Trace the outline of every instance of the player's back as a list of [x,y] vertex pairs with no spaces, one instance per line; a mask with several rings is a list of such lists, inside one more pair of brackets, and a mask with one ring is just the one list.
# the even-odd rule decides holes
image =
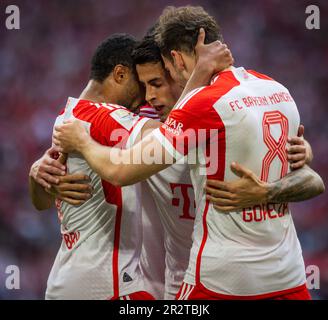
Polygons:
[[[213,291],[229,295],[255,295],[271,293],[297,287],[304,283],[304,267],[301,251],[289,209],[287,204],[260,204],[251,208],[245,208],[239,212],[221,213],[205,200],[204,179],[199,177],[199,166],[193,173],[193,179],[197,181],[198,211],[202,218],[196,224],[194,251],[197,250],[197,256],[191,264],[196,270],[196,259],[201,266],[196,273],[205,287]],[[222,73],[206,94],[215,96],[216,88],[221,85],[232,87],[215,102],[212,107],[218,115],[219,129],[217,149],[218,155],[217,169],[207,167],[207,177],[230,181],[238,179],[230,169],[230,165],[234,160],[251,169],[264,181],[275,181],[287,174],[288,166],[285,150],[288,136],[296,135],[299,124],[299,115],[294,101],[286,88],[277,82],[254,72],[247,72],[241,67],[230,72]],[[212,142],[216,147],[215,137]],[[203,183],[199,184],[201,178]]]
[[[229,181],[239,178],[230,170],[230,164],[234,161],[238,162],[249,168],[263,181],[275,181],[286,175],[289,169],[287,159],[286,149],[287,137],[297,134],[299,123],[299,115],[294,101],[286,88],[274,80],[252,71],[248,72],[241,68],[237,68],[234,72],[222,73],[219,79],[203,93],[215,96],[216,87],[227,82],[230,86],[233,79],[238,82],[229,91],[214,102],[212,107],[218,115],[219,134],[211,137],[211,141],[207,143],[207,150],[210,154],[210,164],[206,169],[206,177]],[[243,225],[253,222],[256,224],[252,226],[253,233],[241,232],[241,243],[252,245],[261,237],[262,245],[272,245],[281,240],[281,233],[277,231],[278,225],[284,229],[283,219],[275,220],[275,214],[264,215],[260,212],[267,208],[257,208],[252,215],[249,210],[243,210],[239,215],[243,221]],[[198,199],[204,198],[204,189],[198,187],[196,193]],[[268,229],[265,225],[269,226],[273,223],[276,224],[273,233],[268,238]],[[278,207],[269,207],[269,211],[289,210],[286,206]],[[193,173],[193,177],[205,176],[199,171],[204,168],[200,166]],[[257,231],[256,238],[252,236],[255,228]],[[225,77],[232,78],[230,83]],[[213,212],[213,207],[209,205]]]
[[[55,262],[48,280],[46,299],[99,299],[116,298],[142,289],[139,266],[139,258],[142,240],[141,217],[141,205],[139,201],[139,184],[125,187],[116,187],[101,179],[89,166],[83,157],[77,153],[69,153],[67,161],[67,170],[69,174],[84,173],[90,177],[93,190],[93,197],[80,206],[74,206],[64,202],[57,203],[58,212],[61,223],[61,229],[63,240]],[[55,125],[60,124],[66,119],[75,118],[81,120],[93,138],[103,145],[121,147],[128,147],[132,145],[138,133],[147,119],[136,116],[123,107],[113,105],[93,103],[89,101],[70,98],[63,113],[57,119]]]
[[[238,179],[230,169],[230,165],[234,160],[251,169],[264,181],[275,181],[286,175],[288,171],[288,164],[285,150],[288,136],[296,135],[299,124],[299,115],[294,101],[286,88],[277,82],[265,76],[252,71],[247,71],[243,68],[234,68],[230,71],[222,72],[212,85],[202,89],[183,106],[190,115],[193,109],[188,109],[188,104],[203,106],[205,118],[193,126],[197,128],[206,128],[208,134],[212,128],[211,139],[206,140],[206,149],[209,154],[210,164],[207,168],[199,163],[206,163],[206,156],[201,152],[201,161],[192,167],[192,177],[196,195],[197,209],[193,244],[190,261],[185,280],[189,284],[201,283],[208,289],[216,293],[232,296],[258,296],[296,288],[305,283],[304,262],[288,204],[262,204],[236,212],[225,213],[219,212],[207,201],[204,188],[207,178],[215,178],[221,180],[230,181]],[[180,120],[178,110],[176,119]]]

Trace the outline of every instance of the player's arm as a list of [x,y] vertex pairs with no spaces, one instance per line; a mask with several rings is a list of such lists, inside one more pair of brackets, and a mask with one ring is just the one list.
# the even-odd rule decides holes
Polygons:
[[65,160],[64,156],[59,157],[58,159],[54,159],[54,154],[58,151],[51,147],[44,155],[44,156],[33,164],[30,171],[29,182],[29,189],[32,202],[36,209],[41,210],[45,210],[54,206],[54,201],[56,198],[73,205],[81,205],[87,200],[91,198],[92,187],[88,183],[90,178],[83,174],[66,175],[64,166]]
[[29,179],[29,192],[32,203],[35,208],[40,211],[44,210],[49,209],[53,206],[55,198],[51,195],[46,192],[44,188],[33,179],[32,176],[37,169],[37,165],[38,164],[34,163],[31,168]]
[[226,193],[220,190],[221,182],[210,180],[207,183],[208,199],[220,208],[227,204],[227,207],[222,211],[229,211],[231,204],[237,209],[258,204],[265,200],[271,202],[289,202],[306,200],[320,194],[325,189],[321,178],[312,170],[308,167],[301,171],[295,169],[303,168],[306,164],[310,164],[313,158],[312,148],[308,142],[303,138],[304,132],[304,126],[300,125],[297,136],[287,138],[290,145],[286,150],[291,169],[294,171],[282,179],[269,185],[261,182],[254,173],[247,169],[240,166],[236,169],[233,164],[232,169],[242,178],[234,182],[229,182],[224,186],[230,190]]
[[273,203],[294,202],[303,201],[314,197],[324,192],[325,188],[323,181],[318,174],[306,165],[302,168],[291,172],[281,179],[271,183],[267,183],[262,181],[250,170],[236,163],[232,163],[231,170],[241,179],[231,182],[226,182],[214,180],[209,180],[206,187],[207,199],[214,204],[214,207],[220,211],[227,212],[240,210],[243,208],[252,206],[263,203]]
[[291,172],[285,177],[279,180],[268,185],[267,202],[277,203],[288,202],[297,202],[306,200],[314,197],[324,192],[325,190],[325,186],[321,177],[313,170],[309,166],[305,165],[304,167],[296,171]]
[[[149,134],[130,149],[111,148],[100,144],[91,137],[79,121],[67,121],[62,125],[54,128],[53,141],[55,145],[59,146],[61,151],[68,153],[74,151],[81,153],[92,169],[103,179],[115,185],[121,186],[133,184],[143,180],[164,169],[173,163],[172,156],[167,152],[153,135]],[[151,130],[161,125],[157,121],[149,120],[147,128]],[[166,159],[170,159],[169,164],[165,164]]]

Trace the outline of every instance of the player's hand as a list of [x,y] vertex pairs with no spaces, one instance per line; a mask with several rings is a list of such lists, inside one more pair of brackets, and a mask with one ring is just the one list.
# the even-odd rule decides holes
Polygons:
[[241,179],[235,180],[237,181],[228,182],[216,180],[208,180],[206,188],[207,195],[206,197],[214,206],[218,211],[225,212],[238,211],[245,207],[250,207],[258,204],[267,202],[268,190],[267,184],[259,179],[252,171],[237,163],[233,162],[231,165],[231,171]]
[[312,160],[313,157],[311,148],[309,144],[304,140],[304,126],[302,125],[301,124],[298,130],[298,135],[294,137],[289,137],[287,141],[290,145],[286,148],[288,161],[290,164],[291,169],[294,170],[302,168],[305,164],[309,164]]
[[30,176],[39,184],[45,188],[50,188],[54,184],[58,184],[59,180],[58,176],[62,176],[66,174],[65,173],[66,168],[61,159],[58,159],[59,155],[59,150],[57,147],[53,147],[48,149],[42,157],[33,164],[30,170]]
[[195,47],[195,51],[197,60],[197,64],[207,67],[212,74],[217,73],[233,65],[234,60],[230,51],[226,44],[223,44],[219,41],[215,41],[209,44],[204,44],[205,38],[205,31],[202,27],[199,32],[198,39],[197,43]]
[[79,120],[69,120],[65,121],[63,125],[57,126],[55,127],[53,135],[53,143],[58,147],[61,152],[65,152],[67,153],[75,151],[80,151],[83,147],[91,138],[82,124]]
[[89,176],[82,174],[74,174],[70,175],[62,176],[58,177],[59,181],[58,185],[54,185],[50,188],[46,188],[47,192],[55,196],[56,198],[66,202],[72,205],[81,205],[92,197],[93,187],[89,184],[90,180]]

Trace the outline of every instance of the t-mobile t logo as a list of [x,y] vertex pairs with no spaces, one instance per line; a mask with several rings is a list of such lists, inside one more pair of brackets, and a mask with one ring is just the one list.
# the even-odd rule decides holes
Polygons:
[[170,183],[171,190],[173,195],[172,201],[172,205],[180,208],[182,212],[182,215],[180,215],[181,220],[182,219],[186,219],[193,220],[195,219],[195,211],[196,205],[194,197],[194,193],[193,186],[190,184],[188,184]]

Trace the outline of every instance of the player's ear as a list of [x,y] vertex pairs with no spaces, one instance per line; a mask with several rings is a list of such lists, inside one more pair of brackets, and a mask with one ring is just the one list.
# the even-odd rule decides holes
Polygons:
[[173,64],[175,65],[178,70],[183,71],[185,68],[185,63],[183,57],[181,53],[175,50],[171,50],[171,55],[173,60]]
[[113,77],[116,83],[121,84],[128,79],[129,75],[129,68],[120,64],[119,64],[115,66],[113,72]]

